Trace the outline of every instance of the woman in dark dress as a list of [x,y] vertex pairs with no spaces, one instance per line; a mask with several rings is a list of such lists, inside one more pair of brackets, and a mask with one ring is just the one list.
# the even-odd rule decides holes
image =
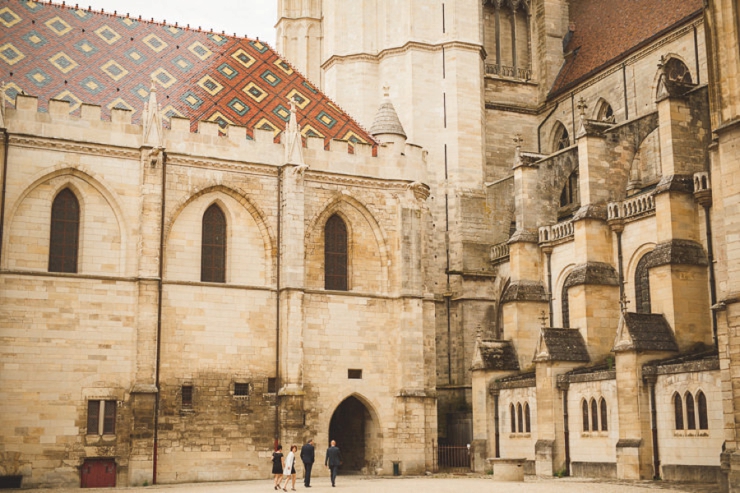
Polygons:
[[284,457],[282,453],[282,446],[278,445],[276,450],[272,453],[272,473],[274,476],[274,489],[276,490],[281,489],[279,485],[281,481],[283,475],[284,463]]

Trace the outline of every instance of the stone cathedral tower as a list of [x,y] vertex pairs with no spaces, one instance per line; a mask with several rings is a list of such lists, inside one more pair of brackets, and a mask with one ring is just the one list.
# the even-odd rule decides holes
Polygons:
[[[564,0],[475,0],[421,1],[362,0],[349,9],[340,0],[282,0],[279,4],[276,48],[367,128],[380,108],[384,85],[390,86],[390,97],[410,141],[428,151],[431,194],[429,203],[434,218],[431,256],[427,257],[427,295],[433,300],[437,332],[437,380],[440,438],[463,444],[471,442],[471,383],[469,367],[477,334],[493,337],[500,331],[501,276],[494,276],[489,258],[491,246],[508,239],[514,223],[520,237],[534,237],[534,225],[514,216],[513,204],[504,204],[505,214],[493,214],[495,200],[502,200],[501,188],[511,187],[511,162],[514,156],[513,136],[495,129],[515,127],[527,143],[536,142],[537,108],[544,100],[563,61],[562,38],[568,31],[568,15]],[[513,275],[527,280],[527,272],[539,264],[527,258]]]

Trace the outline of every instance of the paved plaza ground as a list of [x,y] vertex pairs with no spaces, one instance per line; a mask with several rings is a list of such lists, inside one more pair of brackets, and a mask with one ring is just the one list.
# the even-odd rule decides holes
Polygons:
[[[325,493],[341,491],[348,493],[450,493],[456,492],[527,493],[668,493],[716,493],[717,485],[684,484],[655,481],[633,481],[599,480],[580,478],[542,479],[528,476],[523,483],[494,481],[490,476],[470,475],[433,475],[435,476],[386,478],[355,476],[340,476],[337,480],[337,488],[332,488],[328,478],[322,477],[315,478],[310,489],[305,489],[300,481],[295,484],[298,492]],[[108,489],[43,489],[21,490],[25,493],[67,493],[84,491],[88,493],[109,493],[121,491],[130,492],[187,493],[268,493],[274,491],[272,480],[255,480],[251,481],[212,483],[203,483]]]

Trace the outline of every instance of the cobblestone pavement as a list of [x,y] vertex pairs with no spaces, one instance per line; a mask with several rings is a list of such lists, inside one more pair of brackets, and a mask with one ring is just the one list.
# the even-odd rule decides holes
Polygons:
[[[314,478],[311,490],[304,488],[299,478],[295,490],[314,493],[342,491],[356,493],[449,493],[456,492],[531,493],[646,493],[653,491],[664,493],[717,493],[717,485],[701,484],[686,484],[655,481],[631,481],[601,480],[581,478],[541,478],[529,477],[522,483],[494,481],[491,477],[476,475],[436,475],[429,477],[414,477],[384,478],[353,476],[340,476],[337,480],[337,488],[332,488],[327,477]],[[147,486],[110,489],[85,489],[86,493],[136,492],[181,493],[253,493],[274,491],[272,480],[255,480],[237,482],[203,483]],[[20,490],[26,493],[81,493],[79,488],[72,489],[42,489]]]

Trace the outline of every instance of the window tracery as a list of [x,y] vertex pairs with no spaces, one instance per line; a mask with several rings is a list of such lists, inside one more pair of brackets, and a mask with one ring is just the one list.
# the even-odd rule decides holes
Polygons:
[[602,397],[597,399],[597,398],[592,397],[588,400],[584,397],[581,402],[583,432],[589,432],[608,431],[608,407],[606,399]]

